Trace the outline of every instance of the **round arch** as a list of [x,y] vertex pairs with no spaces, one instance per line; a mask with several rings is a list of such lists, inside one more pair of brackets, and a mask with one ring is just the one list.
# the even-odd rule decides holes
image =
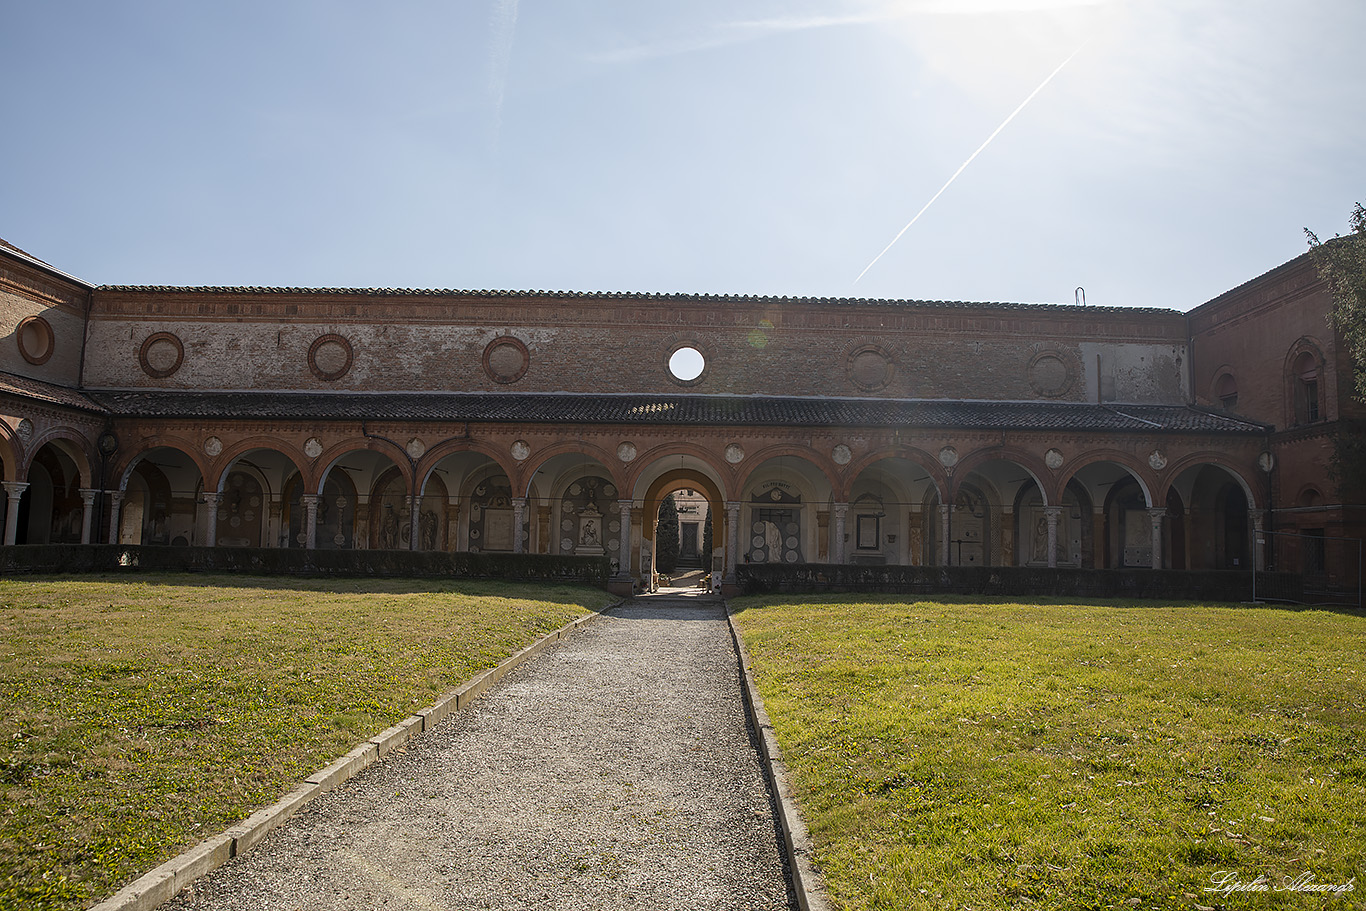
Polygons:
[[23,467],[25,475],[33,460],[44,446],[51,445],[59,449],[74,462],[78,472],[81,487],[90,488],[95,486],[91,467],[97,458],[88,440],[74,428],[59,426],[49,429],[32,440],[26,448],[26,455]]
[[948,476],[939,460],[926,451],[914,447],[898,446],[892,448],[871,451],[852,461],[845,469],[841,483],[836,489],[835,494],[840,501],[847,501],[852,494],[852,489],[862,474],[880,462],[895,459],[901,459],[919,466],[926,471],[933,485],[943,497],[948,487]]

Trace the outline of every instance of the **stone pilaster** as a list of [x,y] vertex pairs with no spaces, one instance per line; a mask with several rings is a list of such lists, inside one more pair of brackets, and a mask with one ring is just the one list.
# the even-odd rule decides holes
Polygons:
[[736,582],[736,568],[738,560],[739,525],[740,521],[741,503],[737,501],[727,501],[725,505],[727,518],[726,527],[726,570],[725,581],[731,583]]
[[1050,506],[1043,509],[1047,528],[1047,564],[1049,568],[1056,568],[1057,562],[1058,526],[1062,511],[1062,507]]
[[108,536],[108,544],[120,544],[119,533],[121,509],[122,502],[125,496],[125,492],[120,490],[106,491],[110,502],[110,514]]
[[316,494],[302,494],[301,499],[304,509],[305,549],[310,550],[316,549],[316,535],[317,513],[320,497]]
[[91,543],[91,535],[94,505],[99,491],[95,489],[78,489],[83,503],[81,541],[83,545]]
[[849,504],[845,503],[833,503],[832,508],[832,513],[834,520],[833,543],[831,549],[831,562],[838,564],[846,563],[847,550],[846,545],[846,522]]
[[29,486],[28,482],[11,481],[2,483],[7,496],[7,504],[4,540],[4,545],[12,545],[16,543],[18,527],[18,516],[21,498]]
[[1166,507],[1157,507],[1147,509],[1151,521],[1152,551],[1151,568],[1160,570],[1163,566],[1163,520],[1167,512]]
[[527,502],[526,497],[512,498],[513,512],[513,554],[519,554],[524,553],[525,549],[523,537],[523,527],[525,519]]
[[940,524],[940,534],[939,565],[944,566],[950,565],[950,521],[951,507],[947,504],[942,503],[938,505]]
[[205,506],[205,520],[204,541],[206,547],[215,547],[218,519],[218,511],[224,496],[220,493],[204,493],[202,501]]

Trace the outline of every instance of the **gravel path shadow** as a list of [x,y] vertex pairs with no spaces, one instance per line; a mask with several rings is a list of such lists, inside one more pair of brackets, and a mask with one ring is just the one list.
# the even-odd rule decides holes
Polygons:
[[745,721],[737,664],[721,603],[709,599],[651,596],[619,606],[508,675],[467,710],[309,806],[250,852],[220,868],[164,906],[171,909],[338,909],[787,909],[793,906],[779,847],[770,795]]

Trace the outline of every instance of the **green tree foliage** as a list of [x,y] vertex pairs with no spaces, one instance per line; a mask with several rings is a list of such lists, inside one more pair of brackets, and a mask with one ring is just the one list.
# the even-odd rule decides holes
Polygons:
[[677,508],[672,493],[662,500],[658,513],[658,520],[655,543],[656,551],[656,570],[662,573],[672,573],[677,567],[680,551],[680,526]]
[[1366,208],[1357,202],[1350,217],[1352,232],[1321,243],[1315,234],[1306,229],[1313,260],[1320,274],[1328,285],[1333,301],[1332,322],[1343,338],[1354,362],[1357,396],[1366,400]]

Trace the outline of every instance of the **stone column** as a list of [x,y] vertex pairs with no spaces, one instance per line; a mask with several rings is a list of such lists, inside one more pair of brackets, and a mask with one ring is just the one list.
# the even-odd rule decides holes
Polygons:
[[301,499],[304,509],[305,550],[311,550],[316,549],[316,533],[317,511],[320,498],[318,494],[302,494]]
[[738,559],[739,527],[741,507],[741,503],[737,501],[727,501],[725,505],[727,518],[726,537],[726,570],[725,581],[733,584],[736,580],[736,570]]
[[1155,507],[1147,510],[1150,517],[1152,532],[1152,556],[1151,565],[1153,569],[1161,569],[1163,565],[1162,557],[1163,553],[1163,520],[1167,512],[1166,507]]
[[422,500],[421,496],[409,496],[407,500],[410,512],[409,527],[409,550],[416,551],[421,550],[420,541],[420,513]]
[[2,483],[7,496],[7,504],[4,540],[4,545],[15,545],[17,538],[18,515],[21,497],[29,486],[28,482],[11,481]]
[[116,490],[107,492],[110,502],[110,514],[108,540],[109,544],[119,544],[119,529],[121,505],[125,495],[125,491]]
[[524,553],[523,526],[527,502],[526,498],[512,498],[514,530],[513,553],[518,554]]
[[1047,564],[1049,568],[1057,568],[1057,533],[1059,520],[1063,509],[1054,505],[1043,509],[1047,528]]
[[1092,521],[1093,525],[1093,568],[1099,569],[1107,568],[1106,554],[1109,548],[1109,543],[1105,531],[1105,514],[1103,506],[1093,507]]
[[[276,547],[280,545],[281,538],[288,535],[288,528],[281,529],[283,504],[281,499],[270,497],[267,502],[268,516],[266,538],[270,543],[264,545],[270,547]],[[286,540],[284,547],[290,543]]]
[[1265,555],[1266,538],[1263,531],[1263,516],[1259,510],[1253,510],[1250,514],[1252,536],[1253,540],[1253,552],[1254,570],[1260,572],[1265,570]]
[[205,526],[204,541],[206,547],[215,547],[218,517],[218,511],[223,499],[223,495],[219,493],[205,493],[202,501],[206,507],[205,514]]
[[942,503],[938,506],[940,521],[940,549],[939,562],[941,566],[950,566],[950,518],[951,506]]
[[834,521],[834,539],[830,548],[831,562],[838,564],[842,564],[846,562],[847,551],[845,538],[846,534],[846,520],[849,507],[848,503],[835,503],[831,505]]
[[621,529],[619,541],[619,567],[615,577],[622,578],[632,578],[630,559],[631,553],[632,523],[632,500],[624,499],[617,502]]
[[91,543],[91,535],[94,505],[98,491],[94,489],[78,489],[83,505],[81,540],[81,544],[86,545]]

